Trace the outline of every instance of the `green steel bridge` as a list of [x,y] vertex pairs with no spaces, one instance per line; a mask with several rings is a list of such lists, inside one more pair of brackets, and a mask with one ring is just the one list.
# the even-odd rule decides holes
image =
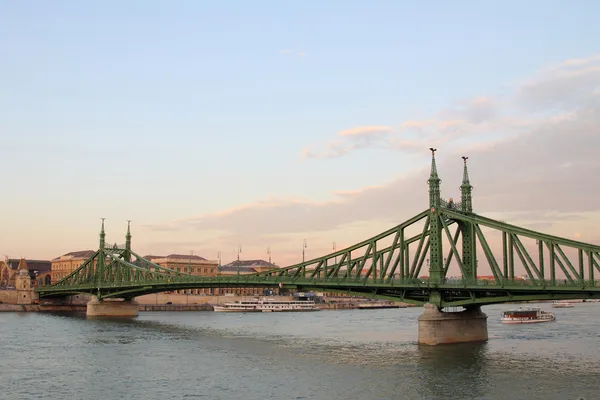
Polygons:
[[[199,277],[165,268],[141,257],[131,249],[131,233],[128,225],[125,245],[106,245],[103,220],[99,248],[82,266],[55,284],[36,289],[41,298],[61,297],[79,293],[88,293],[100,299],[117,298],[128,300],[146,294],[184,289],[252,287],[271,288],[276,287],[306,291],[340,292],[417,304],[429,303],[439,308],[462,306],[466,308],[496,303],[545,300],[600,298],[600,286],[595,279],[595,274],[600,275],[600,246],[545,234],[481,216],[472,211],[472,191],[467,168],[467,158],[463,156],[464,168],[460,202],[442,199],[434,149],[432,153],[431,173],[429,179],[429,206],[425,210],[395,227],[357,244],[321,257],[287,267],[250,275]],[[460,278],[449,278],[450,267],[460,273]],[[490,274],[491,279],[477,280],[484,270]],[[419,277],[425,264],[427,278]]]

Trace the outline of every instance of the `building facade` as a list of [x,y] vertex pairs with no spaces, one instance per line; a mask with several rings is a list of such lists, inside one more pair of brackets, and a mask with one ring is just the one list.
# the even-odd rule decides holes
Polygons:
[[50,284],[51,266],[51,261],[39,260],[13,259],[8,258],[3,261],[0,261],[0,288],[14,289],[17,285],[16,280],[19,274],[19,266],[26,268],[31,281],[31,285],[35,287],[42,285]]
[[95,254],[95,251],[91,250],[84,250],[82,251],[77,251],[68,253],[56,258],[51,261],[51,281],[53,284],[59,281],[81,266],[84,262]]
[[[195,276],[218,276],[218,261],[214,260],[208,260],[202,257],[194,255],[171,254],[167,256],[159,256],[149,255],[142,257],[145,259],[161,266],[175,271],[184,273]],[[184,294],[195,294],[214,295],[214,289],[210,288],[206,288],[204,289],[192,289],[175,291],[175,293]]]
[[[225,265],[219,267],[219,275],[244,275],[257,273],[280,268],[276,265],[260,259],[258,260],[237,260]],[[268,294],[279,295],[279,288],[220,288],[216,290],[219,295],[231,294],[241,296],[259,296]]]

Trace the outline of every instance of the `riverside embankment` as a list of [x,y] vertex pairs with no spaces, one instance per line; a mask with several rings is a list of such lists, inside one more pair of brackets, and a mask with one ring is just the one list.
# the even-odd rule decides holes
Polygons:
[[[160,311],[213,311],[213,305],[220,305],[230,302],[254,299],[260,296],[211,296],[165,293],[158,293],[134,298],[139,304],[139,312]],[[21,297],[17,295],[17,291],[1,291],[0,301],[0,312],[85,312],[87,303],[93,298],[89,295],[83,294],[70,296],[58,299],[38,299],[32,294],[26,297],[31,301],[24,304],[19,304]],[[318,303],[318,307],[324,310],[357,309],[390,308],[402,308],[412,306],[404,303],[381,301],[370,301],[366,299],[357,297],[324,297],[322,303]],[[293,300],[294,296],[272,296],[276,300]]]

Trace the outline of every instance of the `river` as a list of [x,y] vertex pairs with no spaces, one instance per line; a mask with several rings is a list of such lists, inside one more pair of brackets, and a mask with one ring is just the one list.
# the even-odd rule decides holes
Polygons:
[[132,320],[87,320],[85,316],[32,313],[0,313],[1,399],[208,399],[212,400],[307,399],[339,400],[420,399],[600,399],[600,303],[583,303],[569,309],[551,309],[548,303],[539,306],[557,313],[557,322],[525,325],[504,325],[499,322],[500,312],[512,305],[495,305],[482,308],[488,316],[489,341],[485,343],[429,347],[417,345],[417,318],[423,309],[342,310],[301,313],[279,313],[147,312]]

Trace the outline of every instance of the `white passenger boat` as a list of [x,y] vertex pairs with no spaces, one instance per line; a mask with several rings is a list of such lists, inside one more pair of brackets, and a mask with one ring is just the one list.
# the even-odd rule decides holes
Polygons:
[[519,309],[513,310],[503,311],[501,319],[502,323],[509,324],[520,324],[533,323],[550,322],[555,321],[556,318],[554,314],[550,312],[540,310],[540,307],[519,307]]
[[269,299],[252,299],[225,303],[224,305],[217,305],[213,306],[215,312],[271,312],[316,311],[321,310],[315,306],[315,301],[292,301]]
[[552,304],[552,308],[573,308],[574,306],[575,305],[569,302],[554,301]]

